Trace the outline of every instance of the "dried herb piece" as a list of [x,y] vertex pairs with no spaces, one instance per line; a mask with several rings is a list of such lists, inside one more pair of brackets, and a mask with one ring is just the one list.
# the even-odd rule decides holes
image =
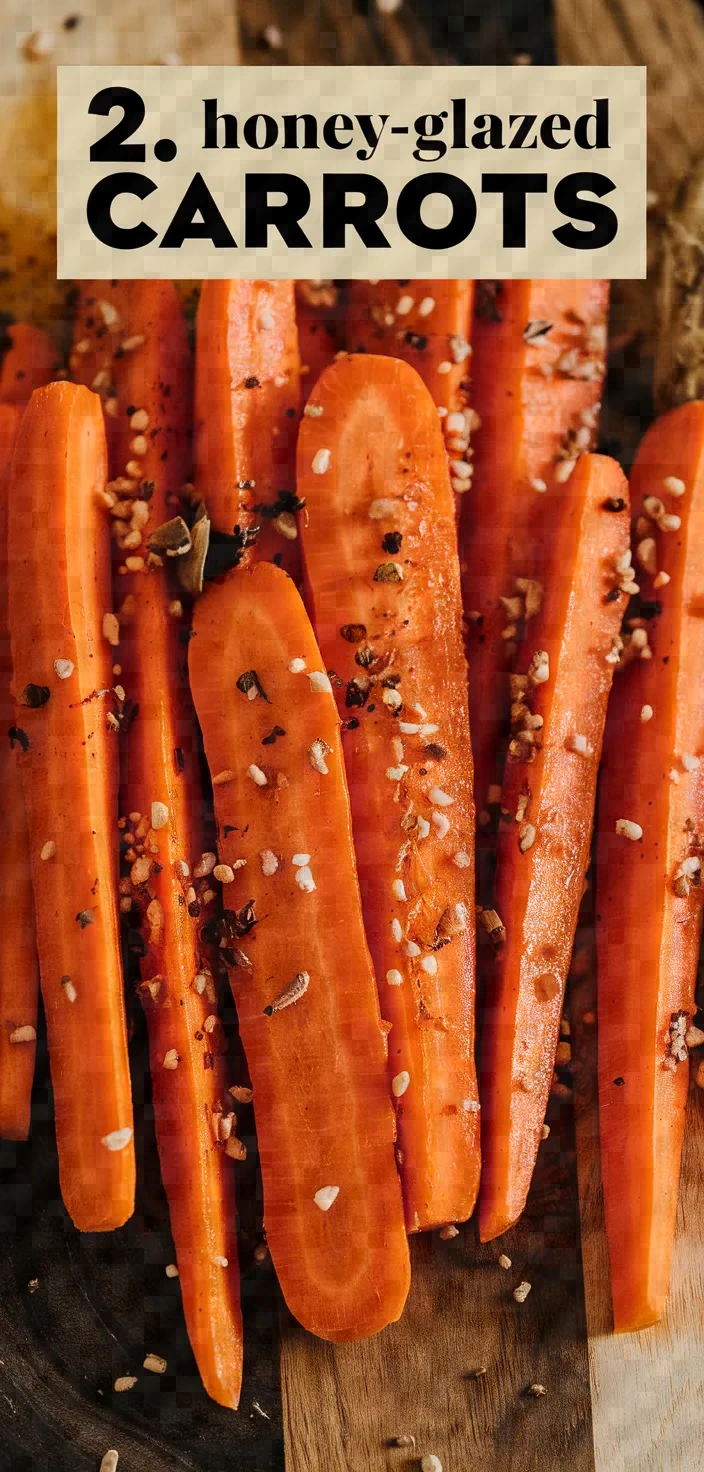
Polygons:
[[247,389],[253,389],[261,386],[260,381],[256,376],[252,375],[245,379],[244,386]]
[[8,733],[11,750],[14,750],[16,742],[24,752],[28,751],[30,747],[30,741],[26,732],[21,728],[14,726],[10,726]]
[[75,918],[83,930],[88,926],[94,923],[94,909],[85,909],[77,914]]
[[526,343],[530,343],[546,336],[551,330],[554,324],[541,318],[528,322],[523,332],[523,338]]
[[398,563],[391,561],[392,562],[383,563],[378,566],[374,574],[374,581],[388,583],[393,583],[400,584],[403,580],[403,571]]
[[498,306],[498,298],[502,295],[503,285],[501,281],[477,281],[476,286],[475,309],[476,315],[481,319],[496,322],[501,322],[503,318]]
[[382,550],[392,555],[398,553],[401,547],[403,539],[402,533],[398,531],[392,531],[385,534],[382,541]]
[[356,664],[363,668],[369,668],[375,662],[376,656],[375,652],[370,645],[364,645],[356,651],[354,658]]
[[192,541],[192,537],[187,524],[183,517],[179,515],[162,524],[151,532],[147,541],[148,550],[158,554],[164,553],[171,557],[182,557],[190,552]]
[[310,978],[308,971],[301,971],[293,979],[273,1000],[264,1010],[265,1015],[270,1016],[279,1011],[283,1010],[298,1001],[308,989]]
[[356,707],[363,708],[366,704],[370,693],[368,689],[363,689],[354,679],[348,683],[346,690],[345,702],[346,708],[352,708]]
[[183,752],[180,746],[176,746],[173,753],[175,771],[180,773],[184,771],[185,767],[185,760]]
[[426,347],[428,341],[427,336],[421,335],[410,331],[405,333],[404,340],[412,347],[419,351],[423,351]]
[[257,514],[266,519],[275,519],[283,513],[295,514],[304,509],[306,504],[305,499],[297,496],[294,492],[280,489],[277,493],[277,499],[272,503],[258,503],[254,505],[253,509]]
[[32,683],[28,683],[24,688],[19,698],[19,702],[23,705],[30,708],[41,708],[50,700],[50,688]]
[[278,725],[274,725],[271,732],[261,740],[263,745],[273,745],[278,737],[282,737],[286,735],[286,731]]
[[624,499],[619,497],[608,497],[602,504],[602,509],[611,512],[618,513],[626,509],[626,503]]
[[444,760],[447,756],[447,751],[440,743],[430,743],[423,748],[425,755],[435,760]]
[[607,604],[617,601],[621,595],[621,590],[615,586],[606,594],[603,601]]
[[340,628],[339,632],[343,639],[352,644],[358,644],[366,638],[367,632],[365,624],[346,624]]
[[249,670],[241,674],[237,680],[236,685],[241,692],[248,695],[253,698],[250,694],[251,690],[255,690],[258,696],[268,703],[271,703],[263,688],[255,670]]

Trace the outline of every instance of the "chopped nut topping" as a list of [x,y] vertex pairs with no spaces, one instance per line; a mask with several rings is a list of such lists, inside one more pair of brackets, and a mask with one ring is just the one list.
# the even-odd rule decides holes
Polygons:
[[322,738],[318,738],[312,744],[309,749],[308,753],[310,764],[320,774],[327,775],[329,770],[325,760],[326,755],[330,754],[333,748]]
[[329,677],[326,673],[319,671],[308,672],[308,676],[310,683],[310,687],[312,691],[320,693],[332,693],[332,686]]
[[513,1296],[516,1302],[521,1303],[525,1302],[531,1290],[532,1286],[528,1281],[522,1281],[513,1291]]
[[273,1000],[264,1010],[266,1016],[270,1016],[279,1011],[283,1010],[298,1001],[307,991],[310,983],[310,974],[305,970],[298,973],[293,979]]
[[120,633],[119,624],[116,614],[109,612],[103,615],[102,626],[102,630],[103,636],[112,647],[118,647],[120,640]]
[[321,1211],[326,1212],[331,1208],[339,1194],[340,1188],[337,1186],[325,1186],[316,1191],[313,1199],[315,1203]]
[[644,704],[641,709],[640,716],[641,722],[646,723],[652,719],[654,713],[652,705]]
[[165,1373],[167,1366],[167,1361],[162,1357],[152,1353],[148,1353],[143,1362],[143,1368],[153,1373],[161,1374]]
[[428,296],[422,299],[418,307],[418,312],[419,316],[424,317],[430,315],[435,308],[436,303],[434,297]]
[[165,1053],[162,1066],[168,1071],[174,1070],[179,1066],[180,1058],[177,1049],[171,1048]]
[[394,897],[401,902],[407,902],[407,896],[404,883],[401,879],[394,879],[392,882],[392,893]]
[[550,1126],[544,1123],[541,1130],[541,1139],[544,1140],[548,1138],[550,1134]]
[[137,1377],[132,1375],[119,1376],[115,1381],[113,1387],[115,1392],[119,1393],[128,1391],[134,1387],[137,1383]]
[[699,769],[701,765],[701,758],[691,753],[683,753],[681,757],[681,762],[683,767],[687,772],[691,773]]
[[463,869],[471,867],[471,856],[464,850],[458,850],[453,856],[453,862],[458,868]]
[[528,678],[533,684],[538,685],[546,682],[549,678],[549,660],[548,653],[543,650],[538,650],[533,653],[527,672]]
[[247,774],[256,785],[262,787],[267,785],[268,780],[265,773],[255,764],[250,764],[247,770]]
[[439,1236],[441,1240],[452,1240],[459,1235],[459,1229],[453,1224],[447,1224],[439,1230]]
[[265,877],[270,877],[278,870],[279,864],[277,856],[270,850],[265,850],[260,852],[260,856],[262,872]]
[[296,869],[295,877],[295,881],[299,888],[305,893],[311,893],[315,891],[316,885],[309,867],[305,865]]
[[498,1259],[498,1265],[505,1270],[509,1270],[512,1265],[512,1260],[507,1255],[502,1253]]
[[169,809],[165,803],[158,801],[154,801],[151,806],[151,826],[153,830],[158,830],[166,826],[169,820]]
[[48,861],[55,857],[57,849],[56,848],[56,843],[52,840],[48,840],[43,846],[40,853],[40,860]]
[[25,1024],[14,1028],[9,1034],[9,1041],[12,1045],[36,1041],[36,1030],[31,1024]]
[[639,824],[627,819],[617,819],[615,825],[615,832],[620,835],[632,841],[639,841],[643,835],[643,829]]
[[519,852],[526,853],[534,844],[537,832],[536,827],[528,823],[523,823],[519,830],[518,839]]
[[443,1472],[442,1464],[439,1458],[432,1453],[421,1458],[421,1472]]
[[436,829],[437,835],[440,839],[444,838],[450,829],[450,822],[446,815],[438,812],[432,812],[432,821]]
[[114,1449],[110,1449],[104,1453],[101,1461],[100,1468],[100,1472],[116,1472],[118,1464],[119,1456],[118,1452]]
[[410,1074],[405,1070],[401,1070],[392,1080],[392,1090],[394,1097],[399,1098],[403,1096],[409,1087],[410,1081]]
[[528,1393],[534,1397],[539,1398],[547,1395],[547,1390],[542,1384],[534,1383],[528,1387]]
[[492,908],[480,910],[478,917],[483,927],[489,936],[493,944],[498,946],[504,943],[506,938],[506,930],[497,912]]
[[415,942],[409,940],[406,944],[405,949],[406,955],[412,958],[416,958],[421,955],[421,947]]
[[389,969],[386,973],[386,980],[389,985],[396,986],[402,985],[404,980],[402,973],[396,969]]
[[228,884],[233,882],[234,878],[234,870],[230,865],[224,864],[217,864],[213,871],[213,876],[215,880],[223,884]]
[[71,660],[67,659],[58,659],[54,661],[54,670],[58,678],[63,680],[68,678],[73,674],[75,666]]
[[331,461],[331,450],[326,448],[321,448],[316,453],[312,462],[312,469],[314,473],[322,475],[328,471]]
[[374,581],[388,583],[393,583],[400,584],[403,580],[403,570],[400,564],[394,561],[390,561],[380,564],[376,569],[374,575]]
[[437,958],[433,955],[423,957],[420,963],[421,968],[428,974],[433,975],[437,974],[438,968]]
[[447,807],[454,804],[454,798],[450,796],[437,786],[433,786],[428,793],[429,800],[439,808]]

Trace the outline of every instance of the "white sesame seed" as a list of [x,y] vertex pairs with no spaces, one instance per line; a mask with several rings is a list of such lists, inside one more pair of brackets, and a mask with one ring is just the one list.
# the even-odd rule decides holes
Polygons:
[[113,1131],[101,1139],[101,1144],[107,1149],[112,1152],[119,1152],[126,1148],[130,1143],[133,1137],[133,1130],[129,1127],[124,1127]]
[[399,720],[398,727],[402,734],[409,735],[419,734],[421,728],[420,724],[400,721]]
[[573,472],[577,463],[576,458],[567,458],[559,460],[554,470],[554,478],[560,484],[564,484],[569,479]]
[[294,867],[299,868],[306,866],[310,863],[311,854],[303,853],[296,853],[291,860]]
[[686,488],[685,482],[677,477],[669,476],[664,479],[663,484],[664,488],[672,495],[679,497],[685,494]]
[[396,986],[402,985],[404,979],[402,973],[396,969],[389,969],[386,973],[386,980],[389,985]]
[[646,723],[652,719],[654,713],[652,705],[644,704],[641,709],[640,716],[641,722]]
[[112,647],[118,647],[120,640],[120,632],[118,619],[114,613],[108,612],[103,615],[102,624],[102,630],[103,636]]
[[687,772],[691,773],[699,769],[701,765],[701,758],[691,753],[684,753],[681,758],[682,766]]
[[56,843],[52,840],[48,840],[43,846],[40,853],[40,859],[46,861],[50,860],[56,856]]
[[513,1296],[516,1302],[523,1303],[526,1299],[531,1291],[532,1285],[526,1281],[522,1281],[513,1291]]
[[321,448],[316,453],[312,462],[312,469],[314,473],[322,475],[328,471],[331,461],[331,450],[326,448]]
[[265,850],[260,852],[260,856],[262,872],[265,877],[271,877],[277,870],[279,866],[279,862],[277,856],[270,850]]
[[324,1186],[315,1192],[313,1200],[322,1212],[326,1212],[329,1210],[339,1195],[340,1188],[337,1186]]
[[658,520],[659,529],[664,532],[676,531],[680,529],[681,525],[681,518],[677,515],[670,513],[664,513]]
[[388,779],[395,782],[401,781],[403,777],[408,771],[408,767],[402,764],[397,767],[387,767],[385,774]]
[[315,891],[316,887],[310,868],[307,866],[302,866],[295,871],[295,880],[299,888],[306,893],[311,893]]
[[422,958],[420,965],[425,972],[431,975],[437,974],[438,968],[438,964],[435,956],[431,955]]
[[407,896],[404,883],[399,879],[394,879],[392,883],[392,891],[394,898],[402,902],[407,902]]
[[400,297],[396,305],[395,310],[396,315],[399,316],[407,315],[411,310],[414,304],[414,298],[407,294]]
[[161,1374],[165,1373],[167,1366],[167,1362],[163,1357],[148,1352],[143,1362],[143,1368],[153,1373]]
[[332,686],[329,678],[326,673],[319,671],[313,671],[308,674],[311,690],[317,692],[332,693]]
[[400,943],[403,937],[403,931],[399,920],[395,916],[391,923],[392,937],[398,943]]
[[528,823],[524,823],[519,830],[518,840],[519,852],[526,853],[534,844],[537,832],[536,827]]
[[442,375],[450,373],[452,368],[452,363],[448,360],[444,360],[437,366],[437,372]]
[[436,303],[434,297],[428,296],[423,298],[418,307],[418,313],[421,317],[425,317],[431,314],[435,308]]
[[533,490],[539,493],[543,493],[547,491],[547,483],[541,478],[536,477],[531,479],[530,484]]
[[272,522],[272,526],[284,539],[292,541],[298,539],[298,530],[295,517],[292,512],[282,511]]
[[262,787],[268,784],[266,774],[262,771],[260,767],[255,764],[250,764],[247,769],[247,773],[255,785]]
[[70,977],[63,978],[61,983],[65,996],[70,1003],[75,1003],[77,999],[77,991]]
[[142,435],[137,435],[130,441],[130,451],[136,456],[141,457],[145,455],[148,447],[146,438]]
[[450,796],[437,786],[433,786],[428,793],[428,799],[438,807],[447,807],[454,804],[454,798]]
[[232,867],[226,864],[217,864],[213,871],[213,876],[215,880],[223,884],[228,884],[234,881],[234,871]]
[[666,572],[661,570],[654,579],[653,586],[656,589],[667,585],[670,581],[670,575]]
[[394,500],[387,498],[379,498],[372,501],[370,505],[368,514],[370,519],[380,520],[392,517],[397,511],[397,504]]
[[32,1042],[36,1040],[36,1030],[32,1025],[26,1024],[17,1027],[12,1030],[9,1035],[9,1042],[12,1044],[20,1044],[28,1042]]
[[453,856],[453,861],[456,866],[461,869],[465,869],[471,867],[471,859],[468,853],[464,850],[458,850]]
[[151,806],[151,827],[155,830],[159,830],[167,825],[169,818],[169,809],[165,803],[158,801],[154,801]]
[[410,1074],[405,1070],[401,1070],[392,1080],[392,1092],[397,1099],[404,1094],[408,1088],[410,1083]]
[[65,659],[57,659],[54,663],[54,670],[58,678],[62,679],[66,679],[70,677],[74,670],[74,664],[71,660]]
[[226,1268],[230,1265],[229,1264],[228,1259],[221,1255],[216,1255],[213,1259],[213,1264],[219,1267]]
[[444,838],[450,829],[450,822],[446,815],[434,811],[432,814],[432,821],[436,829],[438,838]]
[[416,828],[419,840],[427,838],[430,833],[430,824],[427,819],[420,815],[418,815],[416,822]]
[[639,841],[643,835],[643,829],[639,824],[627,819],[617,819],[615,825],[615,829],[616,833],[633,841]]
[[135,334],[122,341],[121,346],[123,353],[129,353],[134,351],[143,345],[146,337],[142,334]]
[[469,462],[462,460],[450,460],[450,470],[453,475],[460,479],[464,479],[471,480],[473,473],[473,467]]

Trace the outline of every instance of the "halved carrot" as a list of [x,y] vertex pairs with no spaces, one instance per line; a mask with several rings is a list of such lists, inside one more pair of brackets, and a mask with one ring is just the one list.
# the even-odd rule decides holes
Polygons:
[[[0,404],[0,719],[3,725],[0,746],[0,789],[3,795],[3,842],[0,854],[0,1139],[26,1139],[29,1132],[31,1094],[35,1065],[38,976],[28,838],[21,778],[17,765],[14,702],[11,694],[12,670],[9,644],[7,530],[10,463],[21,417],[20,406]],[[19,1029],[22,1040],[19,1045],[10,1041]]]
[[57,364],[57,354],[45,332],[31,324],[19,322],[10,325],[4,332],[9,344],[0,365],[0,403],[25,405],[35,388],[45,385],[55,377]]
[[469,280],[429,281],[408,281],[350,282],[346,326],[347,346],[352,351],[391,355],[403,359],[418,371],[438,407],[450,463],[452,488],[459,495],[465,494],[471,483],[469,436],[476,415],[468,408],[470,383],[471,325],[475,283]]
[[579,454],[593,445],[605,365],[608,282],[511,281],[479,283],[473,337],[472,404],[480,420],[472,443],[475,452],[473,486],[463,502],[460,536],[464,605],[468,623],[467,651],[470,669],[470,706],[479,830],[490,825],[490,807],[498,801],[497,751],[508,723],[509,691],[508,673],[518,646],[517,637],[528,610],[516,579],[546,579],[554,565],[555,527],[568,477]]
[[309,397],[321,373],[333,360],[338,350],[338,344],[335,333],[335,325],[343,310],[340,304],[340,288],[332,281],[317,282],[301,280],[295,282],[296,318],[300,358],[301,390],[303,402]]
[[[167,1195],[187,1330],[206,1391],[221,1404],[237,1407],[242,1376],[242,1334],[235,1220],[234,1163],[226,1154],[236,1146],[224,1067],[225,1042],[217,1016],[215,984],[201,946],[200,919],[206,912],[213,879],[204,875],[203,804],[195,752],[195,719],[187,688],[184,610],[159,556],[146,552],[151,534],[177,510],[179,489],[189,476],[191,357],[181,303],[172,282],[85,283],[79,304],[75,339],[92,345],[78,360],[110,371],[103,391],[113,399],[111,454],[113,486],[124,483],[112,509],[129,513],[116,519],[119,565],[128,568],[127,557],[146,558],[142,569],[119,580],[126,592],[121,621],[119,682],[127,699],[122,708],[127,728],[122,775],[123,841],[126,845],[127,874],[120,883],[121,907],[141,929],[145,951],[141,961],[141,995],[148,1023],[154,1109],[162,1178]],[[106,304],[110,331],[95,339],[94,321],[105,322],[96,301]],[[120,343],[143,339],[125,354]]]
[[409,1287],[409,1265],[400,1186],[393,1153],[393,1119],[385,1067],[385,1038],[362,921],[337,710],[308,618],[291,579],[263,562],[210,586],[198,601],[189,656],[192,689],[213,781],[226,910],[221,954],[227,963],[252,1083],[263,1183],[267,1239],[286,1303],[305,1328],[329,1340],[350,1340],[373,1334],[400,1316]]
[[479,1178],[479,1110],[473,1053],[474,1011],[474,903],[472,767],[456,541],[447,462],[434,403],[414,370],[396,359],[352,354],[325,371],[306,410],[299,441],[298,488],[308,507],[303,543],[307,590],[325,666],[335,670],[339,703],[345,715],[345,753],[365,920],[384,1014],[391,1021],[390,1068],[397,1105],[399,1149],[408,1230],[413,1231],[468,1218],[474,1206]]
[[41,980],[47,1022],[62,1196],[71,1218],[80,1230],[107,1230],[124,1223],[133,1210],[135,1165],[116,893],[117,749],[107,721],[113,707],[110,641],[116,624],[110,597],[109,535],[99,501],[106,479],[106,452],[100,400],[81,387],[55,382],[34,392],[23,418],[15,448],[9,493],[10,623],[17,734],[27,810]]
[[195,482],[216,531],[231,533],[235,525],[245,528],[260,526],[257,544],[248,557],[276,561],[295,576],[299,573],[300,559],[296,538],[294,470],[299,407],[299,361],[293,281],[205,281],[197,313],[195,403]]
[[600,1138],[615,1329],[620,1332],[644,1328],[662,1316],[668,1291],[688,1082],[687,1046],[702,1041],[702,1032],[691,1033],[701,920],[701,884],[704,829],[704,402],[689,402],[656,421],[642,441],[630,484],[636,521],[636,576],[641,588],[640,617],[626,622],[630,634],[622,658],[638,653],[617,676],[608,720],[599,806],[597,862],[597,904]]
[[583,455],[565,487],[563,515],[556,539],[554,570],[545,589],[544,606],[524,642],[519,663],[521,674],[513,676],[512,730],[502,794],[495,909],[481,916],[499,950],[486,995],[480,1059],[483,1167],[479,1214],[481,1240],[493,1239],[516,1221],[525,1205],[539,1145],[556,1054],[564,989],[589,856],[597,776],[607,703],[619,646],[619,628],[627,595],[620,586],[629,581],[628,489],[621,468],[607,457]]

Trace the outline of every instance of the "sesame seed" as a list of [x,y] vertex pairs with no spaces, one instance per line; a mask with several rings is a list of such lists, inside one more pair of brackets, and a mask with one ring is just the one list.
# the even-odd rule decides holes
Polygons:
[[450,796],[437,786],[433,786],[428,793],[428,799],[438,807],[447,807],[454,804],[454,798]]
[[317,889],[310,869],[307,865],[297,869],[295,875],[295,880],[300,889],[306,893],[311,893]]
[[218,1019],[216,1015],[210,1014],[204,1019],[203,1026],[203,1030],[208,1034],[212,1034],[215,1030],[218,1024]]
[[77,992],[75,987],[71,980],[70,976],[66,976],[61,978],[61,983],[65,996],[70,1003],[75,1003],[77,999]]
[[306,853],[298,853],[293,856],[292,861],[293,866],[297,868],[303,867],[309,864],[311,856]]
[[131,866],[130,875],[133,885],[138,886],[145,884],[150,878],[152,867],[150,859],[144,855],[137,858]]
[[330,466],[331,460],[331,451],[326,448],[321,448],[316,453],[312,462],[312,469],[315,474],[323,474],[327,472]]
[[217,863],[217,856],[212,852],[209,851],[202,854],[198,862],[194,867],[193,873],[195,878],[201,878],[205,877],[213,872]]
[[306,661],[302,658],[295,658],[290,661],[288,666],[289,672],[296,674],[306,670]]
[[292,512],[283,511],[273,520],[272,525],[277,532],[286,539],[292,541],[297,539],[298,535],[298,530],[295,517]]
[[398,879],[394,879],[392,883],[392,891],[394,898],[402,902],[406,902],[407,898],[405,886],[402,880]]
[[397,767],[387,767],[385,774],[388,779],[395,782],[401,781],[403,777],[408,771],[408,767],[402,764]]
[[420,733],[421,728],[420,724],[399,721],[398,726],[402,734],[411,735]]
[[105,401],[104,408],[109,417],[117,418],[119,405],[116,397],[110,397]]
[[169,818],[169,808],[162,802],[156,801],[151,804],[151,827],[155,830],[159,830],[167,825]]
[[279,864],[277,856],[270,850],[265,850],[260,852],[260,856],[262,872],[265,877],[270,877],[278,870]]
[[217,864],[213,871],[213,876],[215,880],[223,884],[228,884],[233,882],[234,878],[234,870],[230,865],[224,864]]
[[398,919],[394,917],[391,923],[392,937],[398,943],[400,943],[403,937],[403,933],[401,925]]
[[36,1029],[31,1025],[27,1024],[18,1026],[11,1031],[9,1035],[9,1042],[12,1044],[20,1044],[28,1042],[34,1042],[36,1039]]
[[575,458],[567,458],[559,460],[554,470],[554,478],[560,484],[564,484],[569,479],[575,468],[577,461]]
[[180,1059],[176,1048],[171,1048],[165,1053],[162,1066],[168,1071],[175,1070],[178,1066]]
[[423,816],[418,815],[416,823],[416,827],[419,841],[426,838],[430,835],[430,824]]
[[679,497],[685,494],[686,488],[685,482],[679,478],[674,476],[669,476],[664,479],[663,484],[664,488],[672,495]]
[[146,1355],[143,1364],[143,1368],[153,1373],[162,1374],[167,1370],[167,1361],[160,1356],[150,1353]]
[[456,866],[461,869],[465,869],[471,867],[471,859],[468,853],[464,850],[458,850],[453,856],[453,861]]
[[121,346],[123,353],[130,353],[136,350],[144,344],[146,337],[142,334],[135,334],[122,341]]
[[40,853],[40,860],[48,861],[56,856],[56,843],[52,840],[48,840],[43,846]]
[[103,615],[102,624],[102,630],[103,636],[111,646],[115,647],[119,645],[120,639],[120,632],[118,619],[114,613],[108,612]]
[[74,671],[74,664],[71,660],[65,659],[57,659],[54,663],[54,670],[58,678],[62,679],[66,679],[70,677]]
[[368,514],[371,519],[386,519],[391,517],[397,512],[397,502],[388,498],[379,498],[372,501],[370,505]]
[[337,1186],[324,1186],[315,1192],[313,1200],[322,1212],[326,1212],[329,1210],[339,1195],[340,1188]]
[[273,330],[275,325],[275,320],[272,312],[267,308],[263,308],[259,314],[258,325],[261,330]]
[[421,953],[421,947],[415,942],[410,940],[406,943],[405,950],[407,955],[412,958],[417,958]]
[[404,1094],[408,1088],[410,1083],[410,1076],[407,1070],[403,1070],[392,1078],[392,1092],[397,1099]]
[[105,1148],[111,1152],[119,1152],[126,1148],[132,1140],[133,1136],[133,1130],[129,1126],[114,1130],[101,1139],[101,1143]]
[[396,986],[402,985],[404,979],[402,973],[396,969],[389,969],[386,973],[386,980],[389,985]]
[[438,968],[438,964],[434,955],[430,955],[423,957],[420,963],[421,968],[427,973],[431,975],[437,974]]
[[114,1383],[114,1391],[120,1393],[128,1391],[134,1387],[137,1383],[137,1376],[126,1375],[118,1377]]
[[638,824],[628,819],[617,819],[615,825],[615,832],[621,836],[625,837],[632,841],[639,841],[643,835],[642,827]]
[[402,295],[399,299],[396,305],[395,310],[396,315],[399,316],[407,315],[411,310],[414,304],[414,298],[409,295]]
[[305,417],[320,417],[323,413],[323,406],[319,404],[314,404],[309,402],[305,406],[303,412]]
[[498,1265],[505,1270],[509,1270],[512,1265],[512,1260],[505,1254],[501,1254],[498,1259]]
[[645,571],[650,575],[654,576],[657,572],[656,553],[656,544],[654,538],[650,537],[646,537],[637,544],[636,551],[636,558]]
[[528,1281],[522,1281],[513,1291],[513,1296],[516,1302],[521,1303],[525,1302],[531,1290],[532,1286]]
[[432,814],[432,821],[437,831],[437,835],[440,839],[444,838],[450,829],[450,822],[446,815],[434,811]]
[[332,686],[329,678],[326,673],[319,671],[313,671],[308,674],[311,690],[320,693],[332,693]]
[[393,754],[397,762],[402,762],[404,754],[404,749],[403,742],[397,737],[393,737],[391,743]]
[[421,317],[425,317],[431,314],[435,308],[436,303],[434,298],[430,296],[423,298],[418,307],[418,313]]
[[137,435],[130,441],[130,449],[132,453],[140,457],[145,455],[148,447],[146,438],[142,435]]
[[539,493],[543,493],[547,491],[547,483],[541,478],[535,477],[530,480],[531,489]]
[[260,767],[255,764],[250,764],[247,770],[247,774],[256,785],[262,787],[268,784],[266,774],[262,771]]
[[329,770],[324,757],[331,752],[332,748],[321,738],[319,738],[313,742],[308,751],[309,761],[314,770],[323,775],[327,775]]
[[437,371],[440,375],[450,374],[452,367],[452,363],[448,360],[444,360],[438,364]]
[[459,1229],[453,1224],[447,1224],[439,1230],[439,1236],[441,1240],[452,1240],[459,1235]]
[[664,532],[675,531],[679,530],[681,526],[681,518],[677,515],[670,513],[666,513],[659,518],[658,523],[659,529]]
[[535,841],[537,830],[533,824],[524,823],[519,830],[518,839],[518,846],[521,853],[527,852],[533,845]]

